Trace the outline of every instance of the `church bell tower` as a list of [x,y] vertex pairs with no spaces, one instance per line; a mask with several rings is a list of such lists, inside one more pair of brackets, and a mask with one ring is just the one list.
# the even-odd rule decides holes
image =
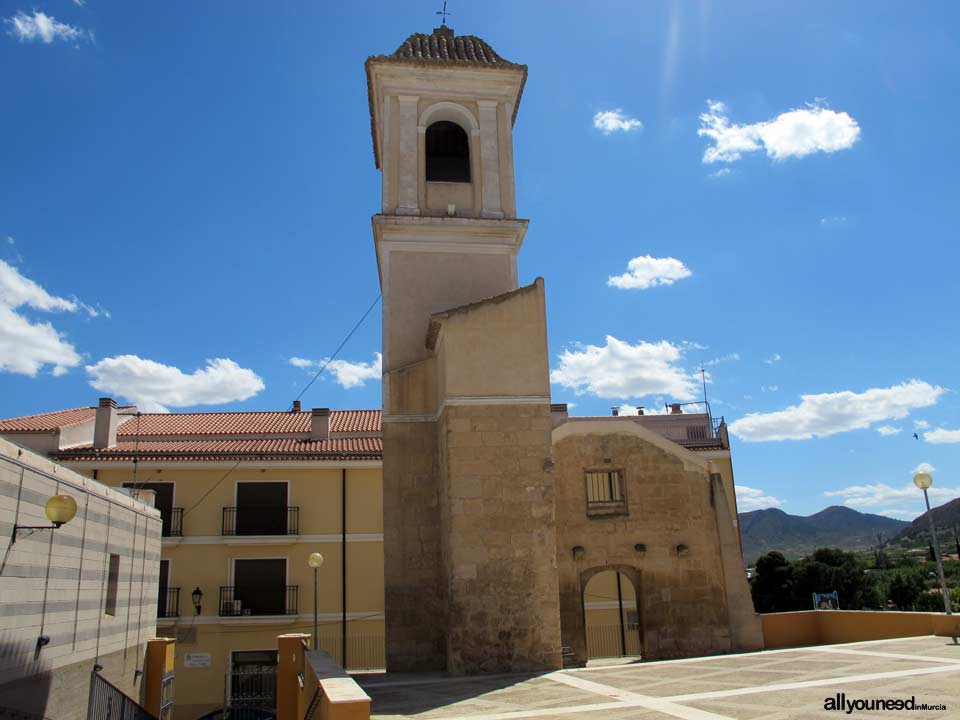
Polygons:
[[412,34],[393,54],[368,58],[366,67],[374,158],[382,174],[382,208],[372,221],[383,300],[383,469],[386,636],[388,670],[508,671],[550,669],[559,666],[560,656],[552,477],[546,470],[550,454],[549,376],[542,281],[518,289],[517,258],[529,221],[517,218],[512,133],[528,68],[503,59],[480,37],[457,35],[444,25],[429,34]]

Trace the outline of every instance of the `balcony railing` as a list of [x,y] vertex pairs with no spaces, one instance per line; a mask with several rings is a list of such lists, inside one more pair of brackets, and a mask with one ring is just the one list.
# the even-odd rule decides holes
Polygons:
[[162,537],[182,537],[182,528],[183,508],[175,507],[169,509],[169,513],[161,510],[162,528]]
[[222,535],[229,536],[272,535],[299,535],[299,507],[293,506],[267,507],[224,507],[222,517]]
[[298,585],[273,587],[229,586],[220,586],[220,592],[219,615],[227,617],[275,615],[293,615],[298,613]]
[[179,603],[180,587],[169,587],[167,588],[161,588],[158,598],[158,607],[157,616],[160,618],[170,618],[179,617]]

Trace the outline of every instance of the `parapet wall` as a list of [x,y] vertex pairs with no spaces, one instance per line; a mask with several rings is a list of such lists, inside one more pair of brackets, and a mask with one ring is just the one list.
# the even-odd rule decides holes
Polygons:
[[960,616],[937,613],[865,611],[811,611],[805,611],[762,614],[761,618],[765,649],[771,649],[822,645],[932,635],[951,637],[960,636]]

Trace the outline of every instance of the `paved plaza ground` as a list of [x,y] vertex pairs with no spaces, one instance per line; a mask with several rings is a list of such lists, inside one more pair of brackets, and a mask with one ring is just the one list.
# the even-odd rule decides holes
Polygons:
[[[490,720],[511,720],[515,718],[617,720],[801,720],[809,718],[865,718],[960,719],[960,648],[949,638],[931,636],[648,663],[615,663],[537,675],[472,676],[468,677],[381,675],[355,676],[372,698],[374,717],[380,720],[407,718]],[[917,704],[944,705],[944,710],[825,711],[824,700],[845,692],[847,701],[916,698]]]

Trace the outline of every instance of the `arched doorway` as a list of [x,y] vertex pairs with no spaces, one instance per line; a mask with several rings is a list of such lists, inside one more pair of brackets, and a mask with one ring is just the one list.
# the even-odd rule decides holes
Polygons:
[[609,569],[597,572],[589,577],[583,587],[584,628],[586,640],[586,660],[605,658],[640,657],[642,649],[636,587],[630,577],[619,569]]

